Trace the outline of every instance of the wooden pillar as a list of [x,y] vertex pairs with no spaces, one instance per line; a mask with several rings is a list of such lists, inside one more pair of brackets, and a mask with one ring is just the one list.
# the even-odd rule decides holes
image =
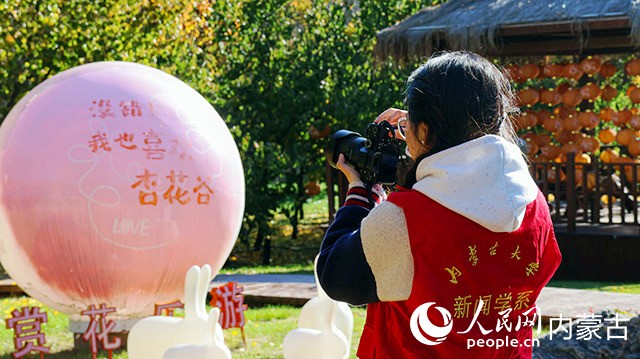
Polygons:
[[575,166],[575,154],[576,153],[572,152],[567,153],[566,176],[566,185],[567,191],[566,196],[567,206],[566,208],[567,226],[568,233],[573,233],[576,229],[576,192],[575,179],[576,175]]
[[333,168],[327,163],[325,163],[326,166],[325,171],[326,187],[328,203],[328,212],[329,224],[332,223],[335,216],[336,209],[335,208],[335,189],[334,185],[335,185],[333,173]]
[[[326,176],[328,204],[329,224],[333,222],[337,209],[342,206],[345,200],[348,187],[348,183],[345,176],[338,170],[333,168],[327,162],[326,167]],[[336,204],[336,196],[339,198]]]

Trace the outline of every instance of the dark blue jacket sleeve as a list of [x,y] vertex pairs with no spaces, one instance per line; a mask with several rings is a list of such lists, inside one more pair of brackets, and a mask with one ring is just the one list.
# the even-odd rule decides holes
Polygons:
[[368,215],[370,209],[357,205],[347,205],[338,210],[334,222],[328,229],[323,240],[316,270],[322,287],[331,298],[355,305],[370,303],[379,301],[377,296],[375,280],[371,269],[365,257],[360,236],[360,226],[362,219]]

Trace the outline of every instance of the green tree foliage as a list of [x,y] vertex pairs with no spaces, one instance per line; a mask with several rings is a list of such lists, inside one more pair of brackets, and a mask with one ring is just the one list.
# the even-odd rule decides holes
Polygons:
[[[306,197],[303,184],[324,178],[324,149],[326,138],[319,138],[313,130],[362,129],[388,106],[401,106],[403,85],[410,69],[398,68],[387,63],[375,64],[372,55],[376,32],[410,15],[430,2],[366,0],[323,1],[301,0],[253,0],[249,1],[125,0],[21,0],[0,3],[0,120],[4,118],[13,105],[34,86],[60,71],[88,62],[111,60],[133,61],[159,68],[180,78],[205,96],[225,119],[239,147],[245,170],[247,189],[246,212],[240,245],[266,248],[263,262],[269,262],[270,224],[275,214],[284,212],[294,227],[294,236]],[[249,240],[249,233],[256,233],[252,244]]]

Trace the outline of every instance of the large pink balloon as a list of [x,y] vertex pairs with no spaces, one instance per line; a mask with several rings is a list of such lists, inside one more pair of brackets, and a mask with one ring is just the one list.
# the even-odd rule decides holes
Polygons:
[[23,98],[12,110],[0,128],[0,261],[12,278],[30,295],[63,312],[78,313],[91,304],[105,303],[116,308],[119,315],[133,317],[152,314],[154,304],[182,298],[185,273],[191,265],[211,264],[215,274],[229,255],[239,231],[244,207],[244,177],[238,150],[224,122],[207,100],[183,82],[161,71],[139,64],[120,62],[102,62],[84,65],[65,71],[43,82]]

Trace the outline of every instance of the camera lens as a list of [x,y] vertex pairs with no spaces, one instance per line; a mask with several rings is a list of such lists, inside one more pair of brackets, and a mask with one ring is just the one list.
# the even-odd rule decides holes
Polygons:
[[359,173],[363,182],[370,183],[392,184],[396,181],[397,164],[402,156],[394,136],[394,128],[387,121],[377,124],[369,123],[366,128],[364,137],[358,133],[346,130],[340,130],[333,134],[329,141],[326,151],[326,157],[328,162],[332,167],[337,168],[336,164],[341,153],[345,155],[345,160]]
[[355,167],[357,169],[363,167],[366,163],[366,158],[367,152],[366,147],[368,140],[360,135],[358,133],[346,130],[338,130],[330,139],[326,152],[326,157],[328,162],[332,167],[337,168],[336,162],[337,162],[340,153],[344,154],[345,160]]

